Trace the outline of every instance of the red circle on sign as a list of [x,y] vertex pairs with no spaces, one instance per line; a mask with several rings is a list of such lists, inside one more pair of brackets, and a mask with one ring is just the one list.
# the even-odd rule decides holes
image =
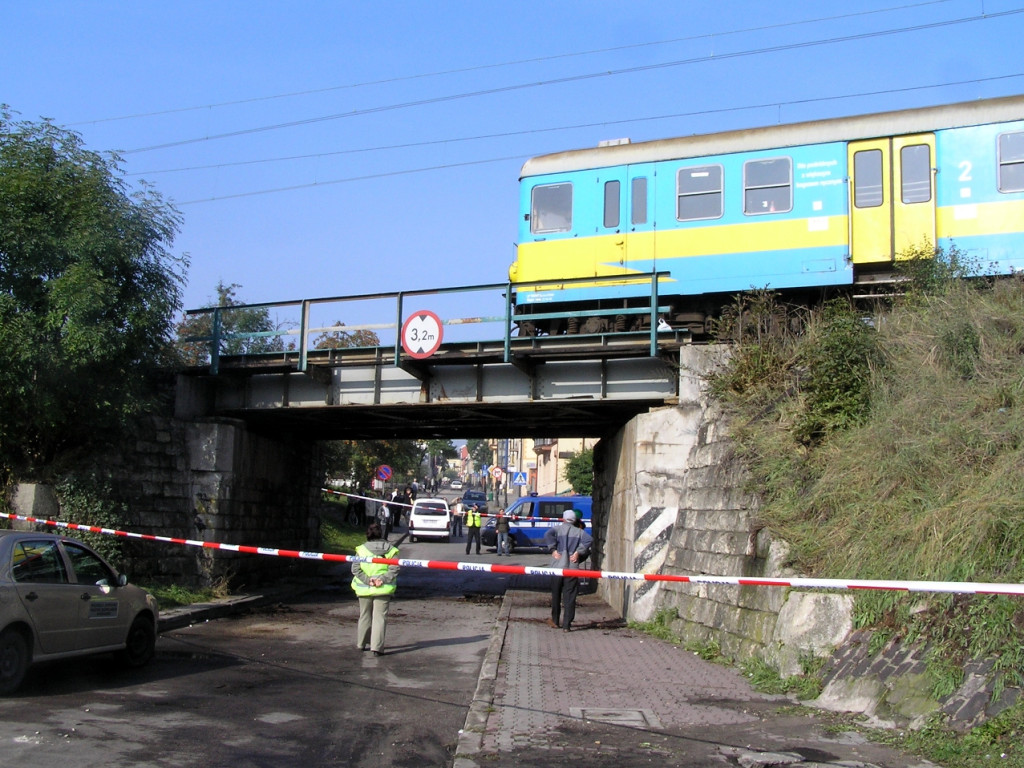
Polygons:
[[426,309],[412,313],[402,326],[401,340],[404,351],[410,356],[417,359],[429,358],[441,346],[443,335],[442,322],[436,314]]

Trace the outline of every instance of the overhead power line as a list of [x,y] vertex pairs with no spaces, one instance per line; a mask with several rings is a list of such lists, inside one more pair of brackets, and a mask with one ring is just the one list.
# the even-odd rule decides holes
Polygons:
[[617,46],[496,63],[424,73],[328,87],[193,106],[154,111],[68,123],[67,127],[98,124],[212,109],[347,90],[491,69],[495,69],[644,48],[675,44],[705,39],[721,38],[742,34],[772,30],[917,8],[925,6],[946,4],[957,0],[927,0],[920,2],[886,8],[848,13],[836,15],[720,32],[706,33],[678,38]]
[[[689,112],[624,120],[599,122],[556,128],[539,129],[505,134],[496,134],[496,136],[537,133],[603,126],[733,112],[780,106],[792,106],[811,103],[907,92],[1013,78],[1024,77],[1024,72],[1008,75],[931,85],[881,90],[852,94],[796,100],[782,103],[774,102],[710,110],[702,109]],[[280,187],[238,193],[180,202],[180,206],[263,195],[309,188],[398,176],[513,160],[526,160],[526,155],[516,155],[393,171]],[[336,154],[367,150],[347,150]]]
[[720,114],[773,107],[785,107],[832,101],[909,92],[966,85],[1024,77],[1024,72],[1003,75],[932,84],[810,98],[780,102],[776,101],[758,104],[655,115],[617,120],[603,121],[502,132],[463,137],[456,137],[315,153],[160,169],[152,169],[128,173],[127,176],[143,176],[217,169],[271,163],[324,158],[344,155],[462,143],[466,142],[518,136],[534,135],[607,126],[625,125],[703,115]]
[[987,21],[1024,13],[1024,9],[1017,8],[992,14],[986,14],[872,32],[854,34],[823,39],[678,60],[550,79],[543,81],[517,84],[435,97],[353,111],[297,120],[164,143],[122,151],[126,155],[266,132],[402,109],[535,88],[683,66],[715,60],[725,60],[807,48],[939,28],[983,20]]

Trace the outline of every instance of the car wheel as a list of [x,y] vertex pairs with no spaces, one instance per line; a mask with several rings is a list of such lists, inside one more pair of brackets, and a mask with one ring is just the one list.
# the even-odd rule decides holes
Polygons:
[[28,643],[23,635],[12,628],[0,634],[0,694],[6,695],[16,690],[23,680],[29,665],[29,650]]
[[128,667],[140,667],[150,662],[155,653],[156,633],[152,620],[142,616],[137,616],[130,627],[126,641],[126,647],[120,654],[121,659]]

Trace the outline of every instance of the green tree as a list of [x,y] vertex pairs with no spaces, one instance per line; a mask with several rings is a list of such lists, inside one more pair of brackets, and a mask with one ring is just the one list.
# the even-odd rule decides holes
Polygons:
[[367,329],[345,330],[345,323],[336,320],[334,327],[338,330],[325,331],[312,342],[312,349],[338,349],[358,347],[374,347],[380,345],[379,336],[374,332]]
[[432,439],[424,442],[424,456],[429,468],[429,478],[437,477],[439,479],[444,476],[448,459],[456,458],[458,454],[457,450],[450,440]]
[[489,440],[474,438],[467,440],[467,447],[470,458],[476,470],[491,463],[493,459],[493,453]]
[[213,334],[215,317],[219,317],[220,329],[219,355],[237,355],[279,352],[284,350],[283,336],[275,335],[280,329],[274,324],[267,308],[259,306],[247,306],[236,298],[236,290],[243,286],[234,283],[227,285],[220,281],[216,287],[217,301],[206,306],[204,310],[220,310],[193,312],[185,316],[176,327],[179,354],[184,365],[195,366],[208,364],[210,360],[211,339]]
[[575,493],[583,495],[591,495],[593,486],[593,449],[587,449],[575,455],[567,464],[565,470],[566,479]]
[[384,463],[393,469],[393,484],[404,486],[406,477],[411,477],[419,467],[422,454],[422,445],[412,440],[375,440],[361,441],[342,440],[329,442],[324,449],[324,467],[325,477],[346,480],[358,486],[368,486],[376,475],[376,469]]
[[86,150],[80,135],[46,122],[16,121],[7,106],[0,106],[0,473],[31,473],[63,452],[89,443],[144,407],[152,381],[150,374],[168,360],[173,316],[179,309],[187,260],[169,251],[182,220],[174,207],[148,186],[133,190],[125,183],[119,157]]

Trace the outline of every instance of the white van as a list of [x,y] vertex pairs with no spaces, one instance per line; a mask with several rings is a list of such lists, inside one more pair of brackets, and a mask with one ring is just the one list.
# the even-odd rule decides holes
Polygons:
[[415,542],[420,538],[438,538],[447,543],[451,541],[451,514],[446,500],[442,498],[419,498],[414,501],[409,515],[408,530],[410,541]]

